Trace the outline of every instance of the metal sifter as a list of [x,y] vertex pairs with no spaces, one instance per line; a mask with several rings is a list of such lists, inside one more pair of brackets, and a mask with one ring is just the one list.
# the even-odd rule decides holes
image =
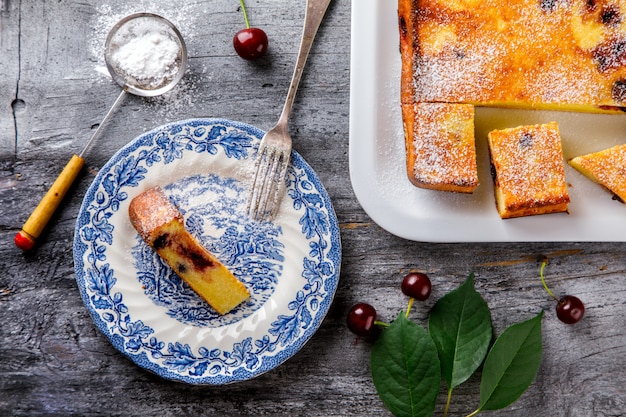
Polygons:
[[137,13],[125,17],[112,27],[106,39],[104,55],[107,68],[113,79],[122,87],[122,91],[106,115],[81,152],[72,157],[15,237],[16,246],[26,251],[32,248],[81,170],[84,164],[83,156],[98,135],[102,127],[122,101],[126,93],[147,97],[160,95],[170,90],[182,79],[187,67],[187,49],[181,33],[170,21],[158,15],[150,13]]

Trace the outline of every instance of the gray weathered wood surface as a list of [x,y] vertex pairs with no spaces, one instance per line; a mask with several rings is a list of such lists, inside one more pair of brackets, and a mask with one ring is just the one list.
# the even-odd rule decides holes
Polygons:
[[[341,226],[343,258],[339,288],[330,311],[317,334],[299,353],[278,368],[251,381],[220,387],[189,386],[160,379],[131,363],[97,330],[81,300],[74,277],[72,245],[75,220],[85,192],[100,167],[128,140],[166,122],[200,116],[223,117],[268,129],[277,119],[291,75],[304,11],[304,1],[248,0],[251,23],[264,28],[270,37],[270,56],[253,65],[233,54],[231,36],[244,25],[237,0],[159,1],[85,0],[36,1],[0,0],[0,416],[98,416],[245,416],[249,415],[360,416],[389,415],[373,388],[368,363],[371,343],[355,339],[345,327],[345,314],[353,303],[364,300],[376,306],[382,319],[390,321],[407,303],[398,286],[407,270],[428,272],[435,286],[431,299],[414,307],[412,317],[423,325],[428,308],[443,294],[459,285],[471,271],[476,274],[477,287],[492,308],[495,333],[544,309],[544,359],[532,387],[511,407],[484,415],[517,417],[536,416],[600,417],[626,415],[626,243],[557,243],[435,244],[406,241],[383,231],[363,212],[350,186],[348,167],[349,70],[351,9],[349,0],[334,0],[316,40],[297,97],[291,125],[296,148],[317,172],[331,196]],[[190,51],[190,68],[182,86],[163,99],[127,98],[86,156],[86,167],[44,234],[35,251],[24,254],[13,246],[13,237],[74,151],[79,152],[120,91],[118,86],[99,72],[104,63],[97,51],[114,19],[137,10],[157,11],[174,21],[185,35]],[[547,272],[554,292],[577,294],[587,305],[587,316],[576,326],[562,325],[555,317],[553,304],[538,280],[539,260],[543,255],[552,259]],[[478,376],[455,390],[450,416],[468,415],[478,405]],[[436,414],[441,416],[445,397],[442,386]]]

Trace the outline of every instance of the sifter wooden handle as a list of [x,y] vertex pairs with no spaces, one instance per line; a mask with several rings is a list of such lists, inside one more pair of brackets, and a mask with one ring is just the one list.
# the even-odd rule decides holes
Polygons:
[[15,242],[16,246],[23,250],[30,250],[34,245],[36,240],[40,235],[81,170],[84,164],[84,158],[74,154],[63,170],[23,226],[21,231],[15,236]]

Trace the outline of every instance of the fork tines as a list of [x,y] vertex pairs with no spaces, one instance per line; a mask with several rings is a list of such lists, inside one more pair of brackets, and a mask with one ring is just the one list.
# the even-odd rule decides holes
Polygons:
[[251,190],[251,195],[248,202],[248,213],[254,220],[261,221],[271,221],[277,213],[278,209],[285,185],[286,175],[290,157],[290,153],[277,148],[260,145],[256,161],[255,177]]

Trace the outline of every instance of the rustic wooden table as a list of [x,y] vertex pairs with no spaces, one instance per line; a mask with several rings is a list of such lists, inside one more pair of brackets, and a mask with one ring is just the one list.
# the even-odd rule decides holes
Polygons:
[[[345,327],[346,314],[351,305],[361,300],[375,305],[382,320],[390,321],[407,303],[398,286],[407,270],[426,271],[435,286],[430,300],[413,308],[412,318],[422,325],[436,299],[459,285],[471,271],[476,274],[476,287],[492,309],[495,333],[544,309],[544,357],[536,380],[517,402],[505,410],[484,414],[498,416],[557,416],[590,417],[626,415],[626,243],[485,243],[439,244],[412,242],[393,236],[375,224],[360,207],[349,182],[348,140],[351,1],[333,1],[311,52],[290,123],[296,148],[316,171],[332,198],[340,225],[343,253],[340,282],[333,304],[318,332],[295,356],[276,369],[251,380],[225,386],[192,386],[164,380],[133,364],[98,331],[82,301],[75,280],[72,244],[77,214],[84,195],[98,171],[116,151],[134,137],[164,123],[194,117],[223,117],[268,129],[277,118],[291,77],[304,11],[304,1],[247,1],[251,23],[264,29],[270,37],[269,56],[252,65],[233,53],[231,36],[245,24],[237,0],[159,2],[146,0],[129,3],[121,0],[40,2],[0,0],[0,415],[219,416],[276,415],[323,416],[367,416],[390,415],[374,390],[368,363],[371,342],[356,339]],[[13,245],[13,237],[73,153],[79,152],[119,93],[119,87],[105,75],[102,48],[107,31],[118,18],[135,11],[158,11],[178,25],[189,46],[190,66],[182,84],[165,97],[151,100],[128,96],[86,156],[86,167],[32,252],[23,253]],[[538,275],[541,257],[550,257],[550,283],[556,293],[574,293],[586,303],[587,313],[583,321],[570,327],[556,320],[553,302],[542,288]],[[478,406],[479,375],[456,389],[450,415],[467,415]],[[441,415],[446,396],[442,385],[436,415]]]

